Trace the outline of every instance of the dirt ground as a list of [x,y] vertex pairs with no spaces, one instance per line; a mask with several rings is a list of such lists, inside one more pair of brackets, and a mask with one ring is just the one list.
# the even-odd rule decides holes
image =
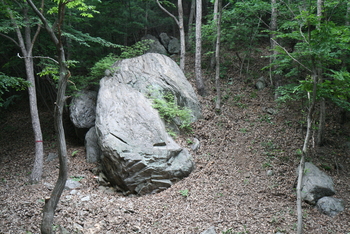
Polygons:
[[[69,165],[69,176],[81,177],[82,186],[75,195],[65,189],[57,208],[54,223],[54,228],[58,234],[61,226],[70,233],[200,233],[213,225],[217,233],[296,233],[296,195],[293,187],[296,178],[295,171],[299,161],[298,149],[302,148],[305,131],[303,127],[304,119],[300,105],[277,105],[270,87],[258,92],[254,87],[252,80],[234,77],[223,79],[223,106],[220,115],[214,111],[214,90],[210,88],[208,96],[200,98],[204,117],[193,125],[193,132],[178,137],[177,141],[188,149],[194,136],[201,141],[200,149],[192,154],[197,168],[186,178],[161,193],[143,196],[124,196],[119,193],[108,193],[101,191],[92,170],[97,165],[85,163],[84,147],[68,139]],[[34,143],[28,107],[25,100],[0,116],[0,233],[40,233],[41,213],[45,198],[51,195],[50,185],[54,185],[58,175],[58,160],[45,161],[43,179],[41,183],[33,185],[27,183],[34,159]],[[326,143],[323,147],[310,149],[311,155],[308,159],[327,172],[333,179],[337,193],[335,197],[342,198],[346,203],[346,209],[336,217],[332,218],[322,214],[313,206],[303,203],[305,233],[314,234],[333,233],[346,234],[350,233],[350,212],[348,208],[350,199],[350,149],[343,146],[345,142],[350,140],[349,127],[340,124],[339,110],[335,109],[328,109]],[[44,135],[45,155],[57,152],[53,123],[52,113],[42,108],[41,117]],[[272,115],[267,112],[270,107],[277,112]],[[213,85],[207,73],[208,87]],[[273,175],[267,175],[267,170],[272,170]]]

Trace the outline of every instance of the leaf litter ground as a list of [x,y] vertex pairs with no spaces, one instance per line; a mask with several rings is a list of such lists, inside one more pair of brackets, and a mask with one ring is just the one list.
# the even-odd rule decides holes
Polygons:
[[[193,125],[193,133],[178,137],[177,141],[184,146],[190,148],[188,144],[194,136],[202,142],[199,150],[192,153],[197,167],[189,176],[161,193],[139,197],[135,196],[124,197],[121,193],[107,193],[101,190],[91,170],[97,165],[85,163],[84,147],[68,139],[69,176],[84,177],[80,182],[82,186],[75,195],[65,189],[57,208],[53,227],[59,234],[60,226],[71,233],[200,233],[211,226],[215,227],[217,233],[296,233],[296,196],[293,187],[296,178],[295,172],[299,159],[297,152],[302,146],[304,134],[302,111],[295,105],[278,105],[274,102],[272,90],[268,88],[262,91],[255,90],[252,83],[234,80],[223,84],[223,108],[220,114],[216,113],[213,107],[214,93],[200,99],[204,117]],[[34,185],[27,184],[28,176],[32,168],[34,153],[34,141],[27,104],[23,102],[2,115],[0,141],[0,233],[39,233],[44,199],[49,196],[58,174],[58,160],[45,161],[43,179],[41,183]],[[343,145],[349,139],[350,125],[339,125],[339,110],[331,109],[329,113],[325,146],[313,149],[310,160],[320,167],[328,169],[327,173],[333,178],[337,192],[336,196],[345,200],[349,205],[350,193],[350,150]],[[305,233],[338,233],[345,234],[350,232],[350,213],[348,208],[334,218],[321,214],[313,206],[303,203]],[[43,110],[40,115],[44,131],[45,154],[57,152],[51,112]],[[278,113],[272,115],[268,113],[267,108],[271,108]],[[270,176],[266,175],[268,170],[274,173]],[[209,88],[213,85],[208,81]],[[81,200],[88,197],[87,201]]]

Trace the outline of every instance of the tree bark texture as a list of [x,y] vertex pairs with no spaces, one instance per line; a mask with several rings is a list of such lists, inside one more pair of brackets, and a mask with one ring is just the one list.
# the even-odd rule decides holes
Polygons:
[[220,75],[220,48],[221,30],[221,26],[222,6],[222,0],[216,0],[217,10],[216,26],[217,32],[216,42],[215,53],[215,65],[216,69],[215,78],[215,83],[217,95],[216,102],[216,107],[215,105],[216,110],[220,111],[221,109],[221,94]]
[[312,125],[313,120],[312,117],[314,112],[316,99],[317,85],[317,81],[318,79],[316,71],[313,75],[313,85],[312,98],[310,98],[309,103],[309,109],[307,117],[307,131],[305,136],[304,141],[302,152],[302,156],[300,161],[298,174],[297,193],[297,215],[298,219],[297,224],[297,234],[302,234],[303,232],[303,220],[302,205],[301,188],[304,171],[305,161],[305,157],[307,156],[308,152],[309,142],[311,137]]
[[195,12],[196,0],[191,0],[191,5],[190,12],[188,20],[188,30],[186,43],[186,47],[189,51],[192,47],[193,39],[193,24],[194,16]]
[[182,0],[178,0],[178,9],[179,19],[179,23],[180,39],[181,50],[180,51],[180,67],[182,71],[185,71],[185,52],[186,54],[185,39],[184,23],[183,16],[183,9]]
[[[270,36],[271,40],[270,39],[272,55],[270,58],[270,64],[274,62],[276,58],[277,54],[277,52],[275,49],[277,45],[276,40],[276,34],[273,32],[277,31],[277,13],[276,0],[271,0],[271,16],[270,31],[272,32]],[[274,80],[273,71],[277,69],[275,68],[277,67],[274,66],[270,67],[270,84],[272,85],[274,84]]]
[[196,85],[197,90],[199,94],[199,95],[204,96],[206,92],[202,76],[201,67],[201,38],[201,30],[202,22],[201,24],[202,18],[202,0],[196,0],[196,44],[195,61],[195,65]]
[[[215,0],[214,4],[213,17],[213,25],[214,23],[217,28],[218,13],[219,3],[219,1],[217,0]],[[216,68],[215,67],[216,61],[216,54],[215,52],[211,58],[210,67],[212,69]],[[216,51],[217,41],[216,38],[217,40],[217,34],[213,41],[213,51],[217,52]]]
[[186,50],[185,45],[185,36],[183,20],[183,13],[182,0],[178,0],[178,9],[179,19],[178,19],[161,5],[159,1],[160,0],[156,0],[157,3],[159,7],[171,17],[172,17],[178,26],[179,27],[180,37],[180,43],[181,47],[180,54],[180,67],[183,72],[185,68],[185,54]]
[[65,53],[61,36],[62,32],[61,27],[63,23],[65,12],[65,5],[67,2],[60,1],[58,4],[58,13],[57,36],[48,23],[47,19],[41,13],[33,3],[32,0],[27,0],[28,3],[41,20],[43,23],[45,28],[49,34],[57,49],[59,64],[59,71],[60,77],[58,83],[58,87],[54,118],[55,120],[55,126],[58,143],[59,169],[59,175],[51,196],[45,203],[43,210],[43,217],[41,227],[41,234],[52,234],[52,227],[55,211],[60,198],[65,186],[68,175],[67,150],[62,118],[63,110],[66,98],[65,93],[67,84],[70,74],[66,65]]
[[27,79],[31,84],[28,88],[29,99],[29,103],[31,118],[32,126],[34,134],[35,146],[35,155],[33,167],[32,171],[29,177],[29,183],[36,183],[40,181],[42,177],[43,169],[43,156],[44,152],[43,147],[43,141],[39,115],[38,111],[34,68],[33,56],[32,54],[33,46],[40,31],[40,24],[32,39],[31,30],[31,23],[29,19],[28,12],[28,5],[25,1],[23,10],[24,26],[24,33],[23,35],[20,28],[17,24],[12,12],[10,8],[7,8],[7,12],[8,12],[16,33],[18,41],[17,45],[20,47],[23,57],[25,64],[25,68]]

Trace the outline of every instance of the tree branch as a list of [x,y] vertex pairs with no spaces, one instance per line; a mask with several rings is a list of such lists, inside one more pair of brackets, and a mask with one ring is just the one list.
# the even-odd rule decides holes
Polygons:
[[54,42],[56,46],[59,44],[59,41],[56,36],[54,32],[50,26],[49,25],[47,20],[43,14],[38,9],[31,0],[26,0],[29,4],[35,13],[36,13],[43,23],[45,28],[48,32]]
[[0,36],[4,37],[10,40],[15,43],[16,46],[20,47],[21,46],[17,43],[19,42],[17,42],[12,38],[2,33],[0,33]]
[[273,40],[279,47],[280,45],[280,49],[281,47],[291,59],[292,57],[292,60],[296,62],[308,71],[311,72],[312,72],[312,71],[296,59],[283,47],[275,40],[272,38],[270,39]]
[[[56,60],[50,57],[44,56],[32,56],[32,58],[36,58],[47,59],[51,60],[57,64],[58,64],[60,63]],[[26,58],[25,57],[21,57],[19,53],[17,53],[17,56],[22,59]]]
[[178,26],[180,27],[180,24],[177,18],[167,10],[160,4],[159,0],[156,0],[157,3],[160,8],[170,16],[174,19]]

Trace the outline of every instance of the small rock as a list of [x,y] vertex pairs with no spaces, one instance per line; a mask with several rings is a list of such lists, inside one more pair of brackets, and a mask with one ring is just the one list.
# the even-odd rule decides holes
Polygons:
[[80,183],[77,181],[70,179],[69,178],[66,182],[65,189],[75,189],[81,187],[81,183]]
[[193,145],[192,143],[191,148],[193,151],[197,151],[198,150],[200,146],[200,142],[197,138],[193,138]]
[[331,197],[327,197],[327,196],[318,200],[317,204],[316,206],[319,211],[331,217],[335,217],[338,213],[342,212],[345,208],[344,207],[344,201],[341,199]]
[[80,225],[76,223],[73,223],[73,228],[76,230],[82,231],[84,228]]
[[50,190],[52,190],[54,187],[55,186],[49,183],[45,182],[42,184]]
[[266,111],[268,114],[273,115],[277,114],[277,110],[276,110],[272,108],[267,108]]
[[201,233],[202,234],[216,234],[215,228],[216,227],[212,226],[211,227]]
[[268,170],[267,173],[268,176],[272,176],[274,174],[273,170]]
[[259,90],[261,90],[265,88],[266,86],[266,82],[264,78],[265,77],[260,77],[255,85],[255,87]]
[[72,195],[74,195],[78,194],[78,190],[74,190],[76,189],[70,191],[71,196]]
[[61,226],[59,226],[59,233],[62,234],[70,234],[68,231],[68,230]]
[[246,173],[244,173],[244,177],[246,178],[250,178],[250,173],[248,172]]
[[86,196],[82,198],[81,197],[81,201],[89,201],[90,199],[90,195]]
[[58,154],[56,153],[49,153],[46,160],[47,162],[50,161],[51,161],[58,157]]

